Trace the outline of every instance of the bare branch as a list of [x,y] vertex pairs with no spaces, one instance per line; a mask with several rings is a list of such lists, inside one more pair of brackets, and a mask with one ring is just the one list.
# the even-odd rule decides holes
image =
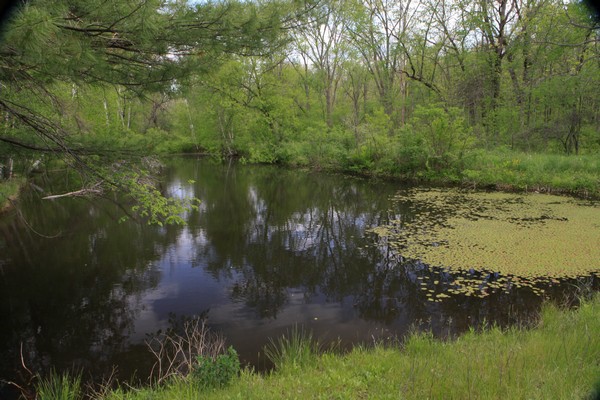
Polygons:
[[189,374],[197,363],[198,356],[208,357],[214,360],[220,354],[224,352],[225,348],[225,340],[222,336],[211,331],[207,325],[205,319],[199,317],[195,317],[190,320],[186,321],[183,326],[183,332],[179,333],[173,331],[161,334],[146,342],[149,349],[156,359],[150,375],[151,379],[155,379],[154,383],[158,384],[171,377],[178,376],[184,377]]

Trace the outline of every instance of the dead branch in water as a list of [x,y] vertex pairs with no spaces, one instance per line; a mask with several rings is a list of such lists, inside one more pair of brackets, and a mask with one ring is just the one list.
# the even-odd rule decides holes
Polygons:
[[99,182],[92,186],[93,187],[85,188],[79,190],[61,194],[45,196],[41,199],[47,200],[60,198],[67,197],[76,197],[91,196],[95,196],[99,195],[103,193],[102,182]]

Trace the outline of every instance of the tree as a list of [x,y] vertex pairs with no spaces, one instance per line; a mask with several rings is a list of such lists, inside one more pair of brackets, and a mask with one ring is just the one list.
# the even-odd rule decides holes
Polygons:
[[[294,8],[277,3],[266,3],[262,6],[237,2],[217,3],[204,3],[191,6],[182,1],[140,0],[130,2],[111,0],[57,2],[52,0],[38,0],[23,4],[16,12],[11,22],[4,27],[4,40],[0,46],[0,86],[0,110],[4,115],[4,122],[0,130],[0,142],[12,147],[18,146],[34,150],[48,150],[60,153],[72,167],[113,187],[128,190],[128,183],[117,179],[83,158],[88,149],[74,147],[71,142],[71,132],[62,119],[63,105],[56,91],[62,83],[75,88],[86,86],[116,88],[121,100],[128,93],[144,98],[155,92],[160,98],[184,84],[192,71],[197,73],[215,68],[225,59],[234,55],[264,54],[281,44],[280,27],[294,18]],[[154,107],[148,123],[156,125],[158,108]],[[119,104],[121,125],[124,125],[124,111]]]
[[332,118],[341,74],[342,64],[348,47],[345,42],[344,29],[346,25],[346,17],[347,11],[344,7],[348,4],[339,0],[328,0],[320,3],[313,13],[315,15],[308,22],[297,29],[294,39],[296,47],[304,61],[304,70],[311,68],[316,72],[320,85],[320,90],[324,97],[325,103],[324,112],[324,118],[328,128],[332,128],[333,124]]

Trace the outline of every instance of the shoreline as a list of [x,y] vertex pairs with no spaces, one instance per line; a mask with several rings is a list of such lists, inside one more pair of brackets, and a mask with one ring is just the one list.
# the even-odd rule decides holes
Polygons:
[[[600,351],[599,337],[590,333],[600,329],[600,298],[597,294],[581,299],[580,304],[572,309],[566,309],[554,303],[546,303],[535,322],[529,327],[517,326],[505,330],[492,326],[479,330],[472,330],[452,340],[434,340],[428,332],[412,333],[403,345],[381,342],[369,346],[357,347],[347,352],[318,349],[310,335],[300,335],[295,348],[289,342],[279,340],[275,360],[279,365],[268,374],[260,374],[251,369],[236,369],[222,384],[215,376],[177,375],[159,384],[147,384],[134,387],[117,382],[102,387],[97,398],[104,400],[139,400],[151,398],[158,400],[184,399],[223,399],[338,398],[392,398],[421,399],[426,392],[432,398],[562,398],[573,397],[595,399],[600,395],[600,385],[597,379],[600,367],[596,361]],[[72,398],[83,398],[85,390],[78,377],[66,374],[62,376],[54,375],[41,381],[35,388],[51,387],[58,382],[65,392],[72,394]],[[210,364],[216,373],[218,360]]]
[[[268,163],[240,161],[241,156],[232,156],[225,159],[203,152],[193,152],[189,153],[159,153],[149,154],[161,157],[195,157],[210,158],[216,161],[232,160],[247,165],[267,165],[285,168],[291,170],[303,170],[313,172],[322,172],[356,177],[364,179],[373,179],[415,185],[427,185],[439,187],[450,187],[477,190],[489,190],[501,192],[522,194],[539,193],[573,197],[585,200],[600,200],[600,177],[594,188],[570,188],[559,185],[546,184],[542,183],[527,184],[500,179],[493,181],[487,179],[473,180],[466,176],[468,169],[464,167],[461,171],[443,170],[435,172],[423,170],[410,174],[395,174],[384,170],[370,169],[358,171],[339,165],[307,165],[278,161]],[[26,180],[21,177],[13,177],[10,181],[0,181],[0,217],[11,211],[14,207],[14,203],[18,201],[21,190],[26,186]],[[554,174],[547,174],[551,178]]]
[[[473,180],[465,176],[466,168],[458,172],[457,176],[450,177],[445,174],[456,171],[446,170],[439,171],[430,177],[418,175],[428,172],[426,170],[418,171],[414,174],[403,175],[369,170],[355,171],[344,167],[313,165],[306,165],[277,161],[272,163],[250,162],[242,162],[246,165],[267,165],[285,168],[292,170],[303,170],[313,172],[322,172],[356,177],[366,179],[378,179],[405,184],[418,185],[427,185],[443,187],[456,187],[464,189],[485,190],[490,190],[509,193],[538,193],[573,197],[586,200],[600,200],[600,176],[594,189],[580,188],[571,188],[541,183],[527,184],[499,179],[494,181],[486,180]],[[222,159],[207,153],[170,153],[162,154],[158,153],[158,157],[195,157],[210,158],[217,161],[233,160],[240,163],[240,156],[232,156],[228,158]],[[550,178],[554,174],[548,174]]]

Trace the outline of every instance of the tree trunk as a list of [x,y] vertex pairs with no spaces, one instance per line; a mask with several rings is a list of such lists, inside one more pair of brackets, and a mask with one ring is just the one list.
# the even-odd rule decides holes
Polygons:
[[332,118],[333,108],[333,103],[332,88],[330,83],[328,83],[326,88],[325,91],[326,109],[326,113],[325,117],[327,126],[330,130],[332,128],[333,124]]
[[567,136],[564,143],[565,150],[567,154],[573,153],[577,155],[579,151],[579,142],[581,127],[581,116],[582,96],[580,96],[577,103],[572,107],[570,118],[569,129]]
[[197,151],[199,151],[198,141],[196,136],[193,122],[190,109],[188,100],[184,98],[184,102],[186,106],[188,116],[190,132],[195,146]]
[[103,104],[105,112],[105,116],[106,126],[109,127],[110,125],[110,119],[108,109],[107,100],[105,96],[103,98]]
[[116,104],[117,106],[117,117],[121,122],[122,127],[125,128],[125,113],[126,101],[125,97],[121,97],[121,88],[119,87],[118,86],[116,90],[117,94]]

